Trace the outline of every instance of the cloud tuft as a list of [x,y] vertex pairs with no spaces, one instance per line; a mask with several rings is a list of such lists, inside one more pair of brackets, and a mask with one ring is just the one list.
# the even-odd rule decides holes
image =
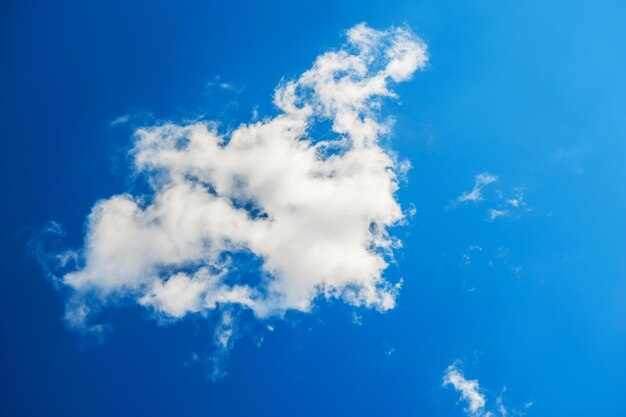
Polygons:
[[459,363],[456,362],[448,366],[444,375],[443,382],[443,387],[451,385],[460,394],[462,399],[468,404],[465,410],[468,415],[474,417],[485,416],[484,409],[486,404],[486,400],[484,395],[477,380],[469,380],[465,378],[463,373],[459,368]]

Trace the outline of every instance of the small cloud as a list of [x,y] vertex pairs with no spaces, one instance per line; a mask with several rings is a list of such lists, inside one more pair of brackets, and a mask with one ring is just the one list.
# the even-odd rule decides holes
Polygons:
[[519,218],[524,213],[532,211],[532,210],[524,200],[524,194],[520,187],[515,187],[514,189],[513,196],[508,196],[499,190],[497,193],[496,207],[488,210],[488,217],[486,220],[491,222],[497,218],[506,216],[515,218]]
[[108,125],[113,128],[134,123],[146,123],[152,121],[154,117],[152,113],[144,109],[139,108],[131,111],[125,114],[115,117]]
[[444,375],[443,382],[443,387],[452,386],[460,395],[462,400],[466,402],[467,406],[465,409],[466,414],[473,417],[486,416],[484,410],[486,402],[486,398],[481,389],[478,380],[470,380],[466,379],[462,371],[459,369],[460,361],[456,361],[448,367]]
[[226,82],[221,79],[221,76],[217,75],[211,80],[206,83],[206,88],[211,89],[215,88],[227,91],[238,93],[242,92],[243,88],[239,87],[239,88],[235,87],[232,83]]
[[503,403],[502,396],[498,396],[496,399],[496,403],[498,412],[499,412],[502,417],[506,417],[508,414],[508,412]]
[[406,216],[410,218],[412,218],[417,214],[417,210],[416,206],[412,203],[409,203],[407,210],[405,212]]
[[210,358],[212,369],[209,376],[211,380],[215,381],[226,376],[228,373],[224,365],[236,335],[235,330],[235,318],[230,310],[226,310],[221,313],[220,321],[214,330],[213,339],[215,349],[212,356]]
[[352,323],[358,326],[362,326],[362,316],[357,314],[358,313],[354,312],[352,314]]
[[132,116],[128,114],[124,114],[115,118],[115,119],[110,122],[110,127],[114,127],[125,124],[129,122]]
[[510,205],[514,207],[519,207],[520,205],[520,200],[516,199],[510,199],[505,201]]
[[524,213],[532,210],[524,200],[524,195],[521,187],[514,187],[511,191],[507,192],[497,189],[490,193],[486,194],[485,191],[488,185],[501,181],[498,176],[485,172],[477,174],[474,178],[474,185],[472,190],[463,193],[445,207],[446,211],[458,204],[468,203],[487,202],[494,207],[487,210],[488,217],[484,220],[491,222],[497,218],[507,216],[507,217],[518,218]]
[[[494,416],[506,417],[510,415],[517,416],[521,416],[525,414],[523,411],[505,406],[503,397],[507,390],[506,386],[502,388],[501,394],[495,398],[495,407],[492,401],[487,397],[486,392],[480,385],[479,380],[470,380],[465,377],[461,368],[461,361],[457,360],[448,366],[444,374],[443,381],[443,387],[452,386],[459,394],[461,400],[465,402],[466,406],[463,411],[470,417],[496,417]],[[531,400],[522,407],[525,411],[534,404]]]
[[508,249],[504,247],[498,247],[496,251],[496,254],[493,260],[495,262],[502,263],[500,264],[505,264],[508,262],[508,258],[510,253],[509,249]]
[[222,322],[220,326],[216,329],[215,336],[216,343],[220,348],[224,349],[228,349],[230,345],[233,334],[232,319],[230,315],[225,313],[222,318]]
[[496,218],[505,216],[509,214],[509,210],[505,210],[493,209],[493,208],[488,210],[488,216],[486,220],[490,222],[494,221]]
[[498,181],[498,176],[484,172],[476,175],[474,179],[474,185],[471,191],[465,192],[459,196],[456,200],[461,203],[481,201],[483,198],[482,192],[484,188],[488,185]]
[[502,197],[502,199],[506,205],[516,208],[521,208],[527,206],[527,204],[524,200],[524,195],[523,190],[522,190],[518,187],[515,191],[515,195],[512,197]]
[[519,197],[506,200],[506,203],[511,206],[514,207],[522,207],[528,205],[524,202],[523,198],[523,194],[520,194]]

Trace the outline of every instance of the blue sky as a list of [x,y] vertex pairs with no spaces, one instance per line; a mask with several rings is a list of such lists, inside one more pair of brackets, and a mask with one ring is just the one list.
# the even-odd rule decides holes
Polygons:
[[[0,159],[6,197],[2,206],[2,251],[0,411],[2,415],[119,416],[295,416],[337,415],[458,416],[468,415],[621,416],[626,412],[626,187],[626,124],[624,114],[626,91],[626,8],[619,2],[478,1],[292,2],[106,2],[6,2],[1,5],[0,132],[4,147]],[[285,302],[206,310],[172,318],[177,311],[149,291],[141,304],[135,294],[112,294],[95,303],[83,291],[45,274],[38,262],[72,249],[81,250],[89,225],[85,220],[97,202],[127,192],[152,198],[146,175],[133,170],[134,131],[139,128],[202,120],[218,121],[221,132],[234,132],[241,123],[274,118],[282,112],[271,102],[276,86],[298,78],[318,57],[343,47],[347,30],[362,22],[381,32],[395,26],[409,30],[427,46],[428,62],[408,80],[389,84],[398,97],[383,99],[378,120],[395,119],[391,132],[380,137],[382,149],[412,163],[394,198],[407,214],[405,224],[389,227],[390,234],[403,242],[382,275],[391,285],[403,281],[392,309],[362,297],[315,297],[306,313]],[[286,269],[301,259],[283,265],[279,248],[229,252],[229,270],[248,286],[267,278],[260,252]],[[77,325],[66,314],[85,304],[94,310],[94,317]],[[41,230],[53,220],[66,233],[58,243]],[[323,121],[312,129],[313,140],[329,138],[330,123]],[[286,309],[286,314],[258,317],[261,308]],[[224,348],[218,343],[225,330],[231,335]],[[286,283],[299,275],[279,274]],[[273,234],[271,242],[291,242]]]

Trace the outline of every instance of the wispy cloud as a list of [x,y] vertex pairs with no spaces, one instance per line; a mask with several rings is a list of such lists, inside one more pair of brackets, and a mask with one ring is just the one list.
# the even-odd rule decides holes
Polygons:
[[471,264],[472,258],[471,252],[482,252],[483,250],[482,246],[473,244],[475,245],[469,245],[467,248],[467,252],[461,255],[461,258],[462,264],[467,265]]
[[507,192],[503,192],[499,187],[488,193],[486,191],[488,187],[499,184],[500,178],[496,175],[485,172],[475,175],[473,188],[469,191],[464,192],[454,200],[449,203],[445,208],[447,210],[451,209],[460,204],[477,203],[489,204],[495,206],[487,209],[487,215],[484,221],[492,222],[498,218],[507,217],[518,218],[524,213],[532,210],[525,201],[523,190],[519,187],[515,187]]
[[[342,48],[319,55],[311,68],[296,79],[282,82],[275,90],[274,99],[278,115],[239,127],[227,134],[217,131],[218,123],[198,121],[187,124],[162,123],[135,131],[136,142],[130,154],[137,175],[146,179],[151,188],[147,195],[118,194],[98,202],[89,215],[84,245],[76,252],[78,265],[57,270],[58,281],[71,292],[67,316],[73,327],[89,326],[98,310],[115,304],[119,299],[130,300],[154,311],[156,315],[175,321],[189,314],[205,314],[231,306],[250,309],[259,318],[283,315],[287,310],[309,311],[316,296],[337,297],[352,305],[387,310],[393,308],[399,287],[383,278],[391,252],[401,244],[387,232],[389,227],[402,223],[404,216],[395,195],[403,163],[378,143],[391,127],[379,114],[381,99],[394,96],[393,85],[407,80],[426,63],[426,47],[413,33],[401,27],[379,32],[362,23],[347,31],[347,42]],[[314,138],[309,135],[319,120],[330,120],[334,138]],[[253,280],[249,278],[251,270],[241,272],[235,257],[249,257],[260,265]],[[224,321],[215,345],[227,348],[230,342],[229,325]],[[231,88],[220,80],[219,88]]]
[[206,83],[206,87],[209,89],[217,88],[223,90],[237,93],[241,93],[244,89],[240,87],[237,87],[231,83],[222,80],[221,76],[216,76],[211,80]]
[[129,112],[116,117],[110,121],[109,126],[113,128],[119,127],[127,125],[136,125],[154,120],[154,116],[148,110],[139,108],[141,109],[136,109]]
[[473,188],[469,192],[465,192],[458,197],[457,196],[457,201],[463,203],[480,201],[483,200],[482,192],[484,188],[490,184],[494,183],[498,181],[498,177],[487,172],[483,172],[476,175],[474,179],[474,184]]
[[496,399],[496,403],[497,409],[500,414],[502,417],[506,417],[508,415],[508,411],[504,405],[503,402],[502,396],[498,396]]
[[221,313],[219,322],[214,330],[213,341],[216,348],[210,358],[211,368],[210,378],[215,381],[227,375],[227,371],[224,362],[226,361],[228,354],[236,336],[235,327],[235,317],[230,309],[226,309]]
[[502,388],[500,395],[496,396],[495,400],[490,400],[487,395],[487,391],[483,389],[477,379],[470,379],[466,378],[461,368],[462,362],[459,359],[447,367],[443,377],[443,387],[452,387],[460,396],[460,398],[465,404],[464,412],[471,417],[496,417],[494,416],[506,417],[510,415],[519,416],[525,415],[525,411],[534,404],[532,401],[526,403],[521,410],[505,406],[504,401],[504,396],[507,390],[506,386]]
[[481,389],[478,380],[470,380],[466,379],[463,373],[459,368],[460,362],[456,361],[447,368],[443,378],[443,387],[452,386],[460,395],[462,400],[466,402],[467,405],[465,410],[468,415],[473,417],[486,416],[492,415],[489,413],[485,413],[486,398]]
[[128,114],[124,114],[119,116],[115,118],[110,122],[110,127],[114,127],[125,124],[129,122],[132,116]]
[[554,159],[558,162],[567,166],[571,169],[577,174],[580,175],[584,173],[584,170],[581,165],[581,161],[586,153],[585,150],[580,147],[575,147],[571,148],[559,148],[554,154]]
[[492,209],[488,209],[488,215],[487,220],[489,221],[493,221],[499,217],[501,217],[505,216],[509,214],[509,210],[503,210],[491,208]]

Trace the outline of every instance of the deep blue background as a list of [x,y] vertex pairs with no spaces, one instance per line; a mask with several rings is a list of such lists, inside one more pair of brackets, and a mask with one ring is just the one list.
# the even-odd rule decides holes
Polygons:
[[[467,377],[479,379],[491,401],[506,386],[505,405],[518,409],[533,400],[528,416],[626,416],[626,59],[626,7],[621,1],[321,1],[309,2],[203,2],[197,1],[3,2],[0,9],[0,140],[2,260],[0,302],[0,414],[8,416],[209,416],[301,416],[338,415],[459,416],[463,414],[456,392],[440,388],[443,371],[454,359],[462,359]],[[200,114],[221,120],[224,129],[248,118],[256,104],[261,115],[272,113],[271,92],[282,77],[298,76],[319,53],[341,44],[340,32],[363,20],[377,28],[406,23],[428,43],[431,60],[428,69],[398,89],[401,100],[386,107],[398,118],[392,146],[415,166],[399,193],[402,204],[414,203],[418,211],[410,226],[395,231],[406,243],[388,277],[405,281],[397,309],[386,314],[360,310],[363,326],[352,324],[352,309],[337,303],[322,303],[312,315],[289,315],[272,333],[251,322],[227,360],[228,377],[211,383],[202,365],[190,365],[193,352],[205,354],[211,346],[212,320],[192,319],[161,327],[137,307],[109,312],[110,331],[100,346],[63,327],[63,298],[45,278],[25,247],[34,230],[55,219],[67,230],[66,245],[80,246],[84,219],[95,201],[130,188],[125,156],[134,126],[165,118],[182,119]],[[484,170],[499,175],[503,191],[522,186],[531,211],[516,219],[483,220],[489,203],[443,210],[454,197],[471,188],[473,175]],[[206,86],[218,76],[238,89],[233,93]],[[465,266],[460,258],[473,243],[484,248]],[[111,127],[109,123],[122,114],[135,115],[129,124]]]

